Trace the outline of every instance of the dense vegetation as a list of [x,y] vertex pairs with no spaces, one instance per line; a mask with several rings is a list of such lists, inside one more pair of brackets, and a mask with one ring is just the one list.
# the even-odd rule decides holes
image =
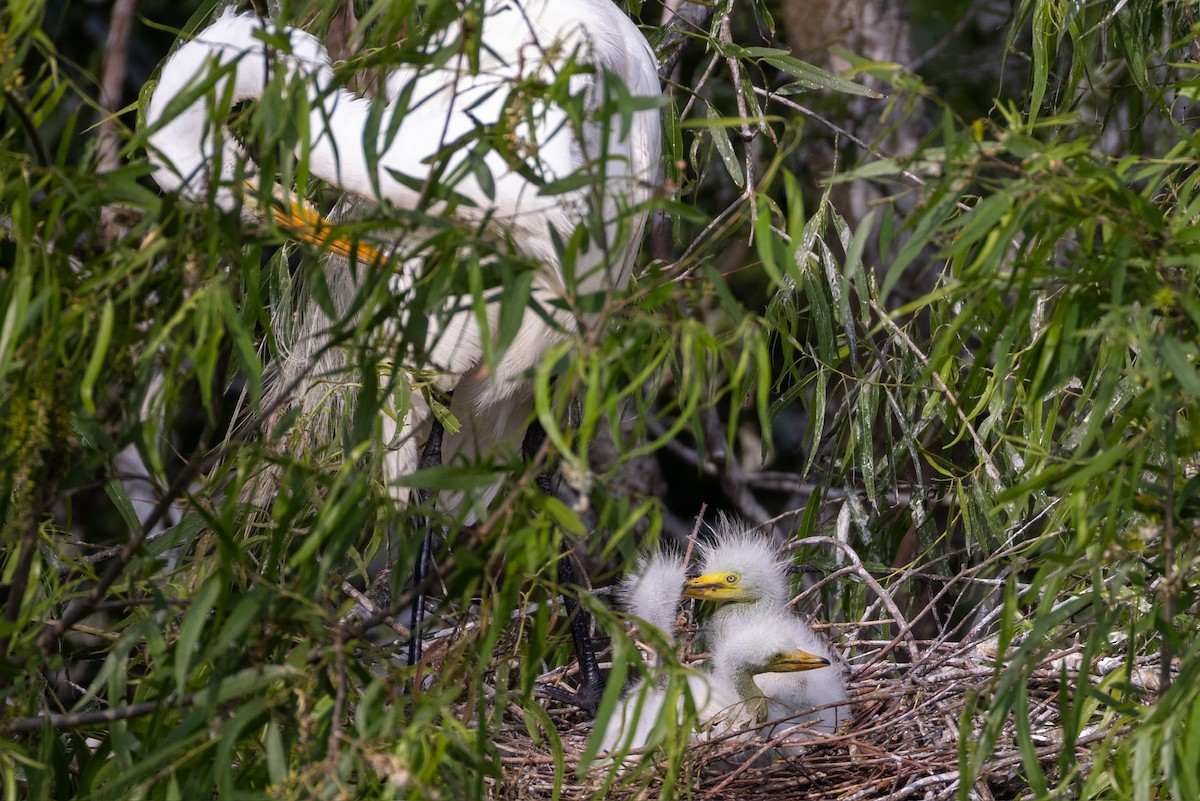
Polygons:
[[[553,793],[575,782],[559,727],[534,689],[538,677],[570,661],[554,569],[562,536],[576,543],[602,585],[647,541],[686,538],[703,504],[767,522],[821,584],[802,599],[824,619],[851,624],[840,638],[860,668],[877,657],[898,678],[947,641],[987,646],[989,690],[969,697],[952,748],[959,797],[1200,798],[1200,649],[1195,588],[1200,557],[1200,178],[1193,110],[1200,31],[1187,2],[1020,0],[997,33],[983,3],[912,3],[913,37],[931,51],[918,68],[843,55],[850,67],[836,77],[785,55],[773,24],[780,3],[721,2],[706,33],[691,36],[669,90],[663,212],[631,289],[604,311],[612,325],[560,348],[538,374],[538,412],[564,487],[553,499],[536,489],[537,465],[498,465],[508,484],[486,518],[468,525],[449,519],[437,555],[438,639],[421,669],[408,667],[395,627],[369,632],[348,611],[385,561],[396,566],[379,591],[394,610],[406,607],[422,508],[397,509],[378,480],[379,412],[394,387],[364,348],[358,404],[323,450],[282,451],[234,419],[270,418],[260,403],[266,362],[278,352],[274,317],[297,281],[319,282],[319,252],[274,227],[187,205],[153,187],[134,108],[108,121],[96,90],[103,50],[78,39],[86,13],[44,0],[10,0],[0,12],[0,507],[4,612],[0,627],[0,770],[5,798],[469,798],[520,794],[496,737],[514,729],[543,754]],[[452,2],[402,0],[359,7],[364,41],[343,68],[346,76],[410,59],[421,39],[462,16]],[[429,291],[445,294],[500,281],[527,293],[530,265],[451,225],[429,245]],[[238,111],[238,129],[267,175],[294,176],[290,109],[267,102]],[[211,13],[146,4],[135,35],[129,82],[139,84],[175,36]],[[1061,678],[1050,735],[1031,722],[1028,676],[1053,655]],[[1011,731],[1022,781],[988,788],[989,758]],[[603,597],[583,594],[622,666],[633,650]],[[433,469],[414,481],[435,493],[481,486],[493,476]],[[396,311],[384,280],[366,287],[358,327]],[[664,798],[691,786],[678,746],[666,749]],[[279,14],[323,33],[332,10],[316,3]],[[263,513],[245,488],[269,468],[279,490]],[[658,6],[632,2],[653,44],[665,43]],[[877,192],[864,214],[851,214],[839,200],[858,185]],[[130,445],[150,469],[150,484],[122,481]],[[401,222],[386,209],[354,224],[366,238]],[[867,142],[848,123],[865,105],[874,123]],[[915,132],[916,152],[889,152],[897,131]],[[303,423],[274,420],[278,434]]]

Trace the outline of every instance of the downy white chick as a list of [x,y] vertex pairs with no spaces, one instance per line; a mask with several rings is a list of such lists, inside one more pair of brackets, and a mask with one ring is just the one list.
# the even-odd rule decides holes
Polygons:
[[[787,673],[817,670],[829,665],[828,659],[791,646],[789,627],[780,623],[779,615],[766,614],[747,620],[721,642],[708,673],[692,672],[687,675],[688,690],[698,715],[694,739],[711,739],[744,728],[749,736],[760,734],[758,728],[769,719],[768,701],[753,677],[763,673]],[[682,563],[660,553],[644,563],[638,574],[626,581],[621,592],[627,609],[672,634],[683,585]],[[642,681],[627,694],[609,722],[600,749],[610,753],[623,753],[649,745],[669,693],[661,677],[652,682]],[[678,699],[677,719],[682,718],[684,699]]]
[[[723,518],[717,523],[715,540],[701,551],[700,576],[685,582],[684,594],[688,597],[713,601],[720,604],[706,628],[706,641],[715,658],[728,638],[762,615],[778,612],[777,624],[785,631],[784,638],[791,646],[817,655],[828,661],[828,669],[761,676],[757,683],[768,699],[768,720],[789,719],[772,730],[795,729],[794,735],[801,738],[806,730],[832,733],[851,716],[849,705],[842,704],[807,714],[798,714],[816,707],[845,701],[848,667],[826,640],[786,607],[790,592],[787,564],[767,538],[750,533],[742,524]],[[797,723],[813,721],[810,727],[797,727]]]
[[[673,645],[676,621],[686,578],[686,567],[682,558],[668,551],[660,551],[650,556],[640,558],[636,571],[623,581],[619,590],[621,605],[633,616],[659,629],[668,645]],[[661,711],[666,695],[661,676],[654,676],[653,681],[641,680],[627,692],[608,721],[600,747],[601,752],[627,751],[646,747]],[[663,664],[663,653],[658,653],[655,664],[656,669]]]

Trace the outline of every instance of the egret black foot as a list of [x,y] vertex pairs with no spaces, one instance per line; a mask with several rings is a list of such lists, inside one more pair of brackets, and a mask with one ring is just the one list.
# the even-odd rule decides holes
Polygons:
[[541,684],[535,685],[535,693],[557,702],[577,708],[594,717],[599,707],[604,691],[604,684],[602,680],[597,683],[585,683],[576,691],[569,690],[561,686]]

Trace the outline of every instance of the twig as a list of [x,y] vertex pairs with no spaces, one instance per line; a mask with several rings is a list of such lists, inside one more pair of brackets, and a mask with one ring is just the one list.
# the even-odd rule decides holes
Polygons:
[[908,622],[889,592],[883,588],[865,567],[854,548],[847,543],[833,537],[818,536],[802,538],[796,541],[796,547],[811,545],[829,545],[837,548],[847,555],[855,569],[855,575],[874,592],[900,626],[898,637],[904,639],[914,662],[918,659],[921,652],[915,637]]
[[[40,130],[30,117],[25,107],[19,102],[17,97],[7,89],[2,92],[7,108],[17,116],[19,122],[29,138],[41,167],[48,168],[54,164],[47,147],[41,136]],[[11,228],[10,223],[6,220],[5,228]]]
[[[410,630],[386,614],[386,610],[378,605],[370,598],[347,581],[342,581],[341,590],[351,597],[371,615],[381,615],[382,623],[387,626],[402,639],[408,639],[411,635]],[[340,632],[338,636],[340,642]]]
[[[778,95],[765,88],[754,87],[755,93],[794,110],[815,120],[878,159],[893,158],[886,155],[849,131],[810,109],[786,97]],[[898,173],[919,186],[926,186],[927,181],[909,169],[900,169]],[[955,206],[961,211],[968,212],[972,210],[968,204],[958,201]]]
[[[718,474],[723,490],[743,515],[754,520],[767,521],[771,516],[760,503],[749,488],[746,479],[746,473],[741,467],[736,454],[730,454],[727,449],[720,419],[712,407],[701,410],[701,420],[711,461],[720,468]],[[768,532],[773,534],[773,527],[768,527]]]
[[[740,125],[745,157],[745,168],[743,197],[750,210],[751,223],[749,243],[753,245],[753,237],[758,218],[757,203],[753,202],[755,191],[753,160],[751,144],[754,134],[748,121],[749,111],[744,92],[740,62],[732,56],[725,59],[730,72],[730,79],[733,86],[738,113],[742,121]],[[730,15],[724,14],[719,25],[719,42],[725,47],[733,44]]]
[[331,667],[334,674],[330,677],[335,687],[335,697],[330,719],[330,730],[327,738],[325,768],[329,775],[335,775],[339,756],[339,745],[342,736],[343,724],[342,720],[346,696],[346,676],[345,643],[339,630],[335,628],[333,644],[335,655],[334,663]]
[[[1001,475],[975,428],[968,419],[956,395],[945,382],[936,369],[930,371],[932,376],[940,391],[947,397],[959,418],[969,433],[987,473],[992,478],[995,492],[1002,488]],[[901,327],[897,325],[888,312],[882,309],[874,299],[868,299],[868,303],[883,323],[925,367],[929,367],[929,359]]]
[[100,105],[104,113],[108,115],[101,123],[97,135],[98,141],[99,170],[106,172],[116,168],[119,138],[117,128],[116,115],[120,108],[127,70],[130,36],[138,0],[115,0],[110,17],[109,28],[105,44],[100,80]]
[[[196,458],[186,464],[169,486],[167,490],[138,530],[134,531],[128,542],[121,547],[116,559],[90,589],[85,597],[67,608],[62,617],[37,637],[37,644],[44,653],[49,653],[55,643],[68,629],[91,613],[107,591],[122,574],[144,545],[150,533],[164,517],[174,500],[184,494],[185,488],[209,466],[224,456],[229,447],[223,445],[204,457]],[[212,432],[208,431],[201,438],[202,444]]]
[[1174,614],[1176,589],[1174,520],[1175,516],[1175,466],[1176,414],[1173,404],[1169,404],[1167,410],[1166,446],[1164,451],[1166,492],[1163,529],[1163,549],[1164,561],[1162,581],[1162,611],[1164,630],[1160,634],[1159,699],[1165,696],[1171,684],[1171,666],[1173,653],[1170,635],[1174,633]]
[[192,692],[168,699],[135,703],[128,706],[74,713],[53,713],[22,718],[0,724],[0,732],[12,734],[36,731],[48,726],[53,729],[74,729],[99,724],[131,719],[151,714],[161,709],[191,706],[198,693]]

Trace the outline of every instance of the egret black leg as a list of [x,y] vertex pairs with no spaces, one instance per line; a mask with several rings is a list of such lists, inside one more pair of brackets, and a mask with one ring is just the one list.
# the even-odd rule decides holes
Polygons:
[[591,634],[592,617],[571,594],[569,589],[582,587],[571,550],[564,539],[561,557],[558,564],[558,578],[560,585],[564,588],[563,597],[580,672],[578,688],[569,702],[592,715],[596,713],[605,688],[605,683],[599,667]]
[[[423,521],[423,529],[420,547],[415,565],[412,584],[415,594],[410,617],[410,629],[411,635],[408,653],[408,661],[410,666],[418,664],[422,655],[422,630],[425,612],[425,600],[424,583],[429,571],[430,556],[432,548],[434,523],[431,515],[426,515]],[[445,427],[435,418],[419,464],[420,469],[442,465],[442,444]],[[428,500],[430,492],[421,489],[418,493],[419,504],[423,504]]]
[[[592,617],[578,602],[572,591],[583,587],[570,545],[564,537],[557,569],[558,581],[562,591],[580,674],[577,692],[571,692],[558,687],[540,685],[537,691],[549,698],[574,706],[594,716],[604,692],[604,679],[599,667],[591,635]],[[546,435],[540,424],[535,421],[527,430],[522,451],[531,459],[540,449]],[[553,494],[550,470],[544,470],[536,478],[538,487],[547,495]]]

